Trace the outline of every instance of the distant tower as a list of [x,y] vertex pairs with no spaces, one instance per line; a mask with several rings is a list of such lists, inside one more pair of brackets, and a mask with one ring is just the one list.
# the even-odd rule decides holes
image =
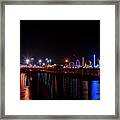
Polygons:
[[82,57],[82,66],[83,68],[85,64],[84,57]]
[[93,66],[95,69],[96,65],[96,57],[94,53],[93,58]]
[[80,62],[78,58],[76,61],[76,64],[77,68],[80,68]]

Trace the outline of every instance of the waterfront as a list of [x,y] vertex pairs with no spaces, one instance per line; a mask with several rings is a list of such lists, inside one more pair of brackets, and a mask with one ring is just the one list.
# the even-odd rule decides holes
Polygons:
[[23,100],[100,100],[100,20],[20,20],[20,99]]
[[57,74],[41,72],[31,72],[33,73],[28,72],[26,73],[21,73],[20,76],[20,99],[23,100],[99,100],[100,98],[100,80],[97,76],[97,78],[90,76],[82,76],[68,75],[59,73]]

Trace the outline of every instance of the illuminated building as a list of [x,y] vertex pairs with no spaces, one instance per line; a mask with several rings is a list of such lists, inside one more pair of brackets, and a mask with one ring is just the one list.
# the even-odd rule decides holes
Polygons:
[[92,67],[92,63],[89,59],[88,63],[89,67]]
[[85,62],[84,68],[94,68],[92,67],[92,63],[89,59],[89,61]]
[[84,57],[82,57],[82,66],[83,68],[85,64],[84,61]]
[[76,63],[76,67],[79,68],[80,68],[80,62],[77,58]]
[[74,68],[75,64],[74,66],[74,62],[70,62],[69,65],[70,68]]
[[97,63],[96,68],[100,68],[100,61],[101,60],[97,59]]

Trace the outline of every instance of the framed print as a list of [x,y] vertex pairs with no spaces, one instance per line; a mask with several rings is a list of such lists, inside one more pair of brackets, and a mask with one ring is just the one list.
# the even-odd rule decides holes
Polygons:
[[89,119],[110,119],[119,119],[119,71],[119,8],[120,6],[118,1],[106,1],[101,1],[30,1],[1,2],[1,41],[1,88],[1,118],[6,119],[59,119],[57,118],[66,119]]

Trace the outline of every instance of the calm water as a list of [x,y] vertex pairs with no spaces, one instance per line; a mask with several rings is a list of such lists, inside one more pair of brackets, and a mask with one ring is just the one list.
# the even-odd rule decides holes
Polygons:
[[20,99],[23,100],[99,100],[100,98],[100,82],[98,79],[94,79],[90,77],[85,77],[71,76],[67,76],[60,74],[42,73],[35,73],[29,74],[21,73],[20,78]]

